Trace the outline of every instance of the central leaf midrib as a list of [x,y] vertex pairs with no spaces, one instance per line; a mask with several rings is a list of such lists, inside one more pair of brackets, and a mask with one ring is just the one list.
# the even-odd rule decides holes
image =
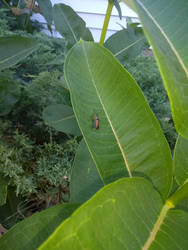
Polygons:
[[22,55],[25,55],[23,54],[28,53],[33,50],[35,46],[32,46],[32,47],[24,49],[18,52],[14,55],[8,57],[0,61],[0,65],[7,63],[7,61],[10,61],[12,59],[13,60],[18,57],[22,57]]
[[172,204],[167,201],[162,208],[160,213],[149,236],[146,240],[144,246],[143,245],[142,250],[148,250],[150,247],[152,243],[155,239],[158,232],[159,232],[160,228],[164,221],[169,210],[170,209],[173,207]]
[[64,118],[62,118],[58,120],[52,121],[52,123],[56,123],[64,121],[69,120],[74,118],[74,115],[69,115],[71,116],[68,116]]
[[141,38],[137,40],[126,47],[120,50],[114,54],[114,56],[118,56],[119,55],[128,49],[132,47],[138,43],[145,38]]
[[64,15],[64,10],[63,13],[64,19],[70,30],[73,35],[73,36],[75,40],[75,42],[78,42],[78,40],[75,33],[74,34],[74,30],[73,30],[71,25],[68,20],[65,14]]
[[84,43],[82,46],[86,61],[88,66],[88,70],[91,77],[92,82],[95,89],[100,102],[104,112],[106,116],[111,128],[116,140],[122,155],[126,167],[130,178],[131,176],[132,178],[132,174],[131,171],[129,167],[128,161],[125,155],[122,147],[117,134],[116,133],[116,132],[113,126],[106,110],[99,93],[96,86],[95,81],[93,77],[93,75],[91,71],[90,66],[87,55],[84,45]]

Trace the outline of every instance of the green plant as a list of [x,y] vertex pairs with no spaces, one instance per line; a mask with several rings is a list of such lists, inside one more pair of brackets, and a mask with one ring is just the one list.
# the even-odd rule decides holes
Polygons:
[[[48,63],[55,59],[57,54],[61,56],[61,65],[63,62],[64,44],[62,40],[50,38],[43,34],[39,35],[38,34],[30,35],[25,32],[15,31],[3,31],[9,27],[6,14],[2,20],[2,34],[9,35],[0,39],[1,58],[0,63],[1,70],[0,75],[1,98],[0,102],[1,128],[0,134],[1,140],[0,150],[1,154],[1,184],[3,184],[3,192],[0,196],[0,204],[6,203],[7,185],[15,188],[16,194],[26,200],[34,199],[36,204],[44,203],[41,208],[57,202],[61,202],[62,197],[68,200],[68,191],[69,175],[71,163],[74,157],[74,153],[77,142],[68,137],[64,134],[60,134],[45,125],[42,119],[42,111],[47,105],[52,104],[64,103],[70,105],[69,93],[67,89],[63,88],[60,79],[63,74],[56,69],[54,71],[54,64],[57,66],[60,62]],[[53,152],[49,150],[50,147],[57,148],[62,153],[55,157]],[[33,53],[29,60],[22,60],[36,49],[36,43],[39,49],[37,53]],[[60,174],[55,176],[52,172],[52,166],[56,166]],[[48,171],[42,173],[42,168],[48,167]],[[11,70],[5,70],[10,67],[15,67]],[[43,72],[44,69],[52,72]],[[61,177],[66,175],[66,180]],[[20,38],[20,34],[26,36]],[[32,83],[27,80],[33,79]],[[8,49],[6,52],[5,45]],[[60,186],[60,178],[61,180],[61,189]],[[20,65],[16,64],[20,61]]]
[[[32,249],[31,240],[37,242],[34,248],[45,249],[172,249],[187,249],[188,217],[187,210],[180,208],[181,204],[188,196],[188,184],[186,172],[178,169],[177,165],[184,165],[187,169],[187,161],[185,157],[188,126],[187,121],[187,86],[188,82],[187,71],[187,33],[188,21],[187,16],[188,6],[185,0],[177,1],[158,0],[154,3],[146,0],[125,0],[139,15],[146,35],[153,49],[169,98],[172,109],[173,118],[177,132],[183,136],[183,144],[180,138],[175,151],[175,157],[173,162],[170,149],[160,126],[141,90],[132,76],[115,58],[111,52],[102,46],[106,31],[106,27],[114,2],[118,7],[118,1],[109,1],[106,22],[103,29],[100,44],[79,40],[74,25],[70,21],[75,44],[68,54],[64,66],[65,76],[70,93],[74,112],[86,144],[82,143],[80,147],[88,146],[88,152],[81,148],[76,155],[77,163],[74,167],[74,171],[84,164],[85,171],[81,171],[79,191],[85,189],[85,201],[79,192],[76,200],[83,202],[90,199],[74,212],[72,216],[63,221],[49,237],[47,227],[36,235],[32,235],[32,239],[20,234],[21,230],[28,229],[27,233],[33,232],[32,219],[17,225],[0,239],[0,246],[5,249],[14,245],[14,249],[27,248]],[[99,117],[99,125],[97,129],[92,126],[94,116]],[[63,6],[54,7],[61,17]],[[73,203],[63,209],[66,213],[68,207],[72,209]],[[19,242],[13,238],[19,234]],[[88,176],[89,180],[85,185],[84,181]],[[177,16],[177,8],[182,14]],[[173,163],[177,171],[173,173]],[[90,198],[99,188],[101,188],[94,196]],[[178,183],[173,183],[174,179],[178,179]],[[168,16],[163,10],[168,9]],[[74,178],[70,179],[74,184]]]
[[[36,0],[4,0],[0,2],[0,7],[3,8],[3,14],[5,14],[8,19],[11,29],[16,29],[27,30],[27,32],[33,33],[34,30],[39,30],[43,27],[38,23],[40,22],[34,21],[30,18],[32,17],[33,13],[39,13],[44,16],[47,22],[49,30],[51,31],[52,19],[52,6],[50,1],[48,0],[43,1],[39,0],[35,1]],[[6,15],[5,13],[6,10]]]
[[[0,172],[1,176],[7,177],[9,186],[15,187],[17,196],[21,196],[27,199],[32,196],[32,199],[34,199],[38,202],[44,201],[45,205],[48,207],[51,201],[56,202],[52,199],[58,199],[57,195],[67,186],[70,179],[70,175],[71,167],[75,152],[77,143],[75,139],[65,141],[60,143],[50,142],[43,145],[36,145],[36,142],[32,141],[28,136],[15,130],[11,134],[4,131],[4,134],[1,134],[1,139],[0,150],[1,154],[0,167]],[[7,130],[10,127],[2,123],[1,125]],[[59,197],[58,203],[64,197]],[[68,189],[66,193],[66,196],[68,193]]]
[[125,64],[126,69],[129,71],[139,85],[143,92],[152,110],[156,116],[162,128],[165,135],[170,146],[171,150],[173,150],[175,145],[177,134],[174,127],[168,97],[163,85],[161,77],[154,58],[153,56],[149,56],[139,55],[135,59],[131,59],[127,62]]

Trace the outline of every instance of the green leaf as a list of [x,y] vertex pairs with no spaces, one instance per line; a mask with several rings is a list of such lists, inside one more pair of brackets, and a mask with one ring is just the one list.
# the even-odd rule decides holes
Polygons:
[[124,178],[103,188],[91,199],[74,212],[72,216],[63,222],[45,243],[38,249],[43,250],[59,249],[74,250],[84,249],[95,250],[102,250],[106,249],[111,250],[138,250],[140,249],[145,250],[149,249],[156,250],[163,249],[168,250],[187,249],[188,243],[188,213],[180,210],[172,210],[168,203],[163,204],[159,195],[148,181],[142,178]]
[[120,5],[118,1],[119,0],[112,0],[114,5],[116,8],[118,12],[120,19],[122,19],[122,13]]
[[187,178],[184,184],[180,186],[177,190],[169,199],[169,200],[172,204],[176,205],[178,204],[186,198],[188,197],[188,178]]
[[139,27],[133,28],[129,25],[128,28],[117,32],[108,38],[105,43],[104,46],[112,52],[117,58],[120,62],[125,62],[125,60],[130,59],[135,57],[141,53],[144,47],[146,47],[146,40],[141,28]]
[[21,250],[25,249],[30,250],[34,250],[38,248],[43,241],[47,239],[60,223],[72,214],[72,212],[80,205],[76,204],[64,204],[59,206],[55,206],[39,213],[37,213],[17,224],[13,227],[4,235],[0,239],[0,249],[7,250]]
[[[145,177],[151,179],[154,185],[161,193],[166,198],[171,185],[172,177],[172,159],[170,150],[165,138],[159,125],[140,89],[135,81],[108,50],[101,46],[94,43],[81,41],[72,48],[65,61],[65,76],[70,89],[72,104],[78,123],[90,152],[104,184],[106,184],[125,176],[131,176],[140,175]],[[99,129],[93,129],[93,115],[99,116]]]
[[175,148],[174,153],[173,161],[175,170],[175,176],[176,180],[180,186],[181,185],[182,185],[188,177],[188,139],[185,138],[179,135],[177,140]]
[[61,104],[56,104],[54,105],[50,105],[46,108],[43,111],[43,118],[46,124],[53,127],[54,128],[58,131],[62,131],[61,132],[78,136],[82,135],[81,134],[81,133],[74,115],[72,108],[69,106]]
[[93,41],[93,38],[91,33],[87,27],[86,29],[86,25],[82,18],[77,15],[77,14],[71,7],[64,4],[55,4],[53,8],[53,16],[56,29],[68,42],[70,48],[71,47],[77,42],[81,39],[88,41]]
[[50,0],[37,0],[37,2],[41,11],[42,16],[43,15],[47,22],[49,26],[51,26],[53,18],[52,15],[52,4]]
[[29,38],[27,38],[19,36],[13,36],[9,37],[0,37],[0,70],[1,70],[12,67],[13,66],[33,52],[37,47],[37,42]]
[[10,228],[16,223],[18,222],[20,216],[19,215],[20,209],[20,205],[23,204],[20,198],[16,196],[15,189],[8,186],[7,191],[7,193],[6,204],[0,207],[0,224],[2,224],[5,228],[9,229]]
[[0,174],[0,206],[2,206],[6,203],[7,193],[7,187],[8,183],[4,177]]
[[89,152],[84,140],[82,140],[77,151],[74,162],[71,176],[70,187],[70,201],[74,203],[77,202],[84,202],[90,198],[93,195],[101,188],[104,186],[98,172],[93,160]]
[[6,72],[2,72],[4,73],[0,73],[0,116],[7,115],[12,109],[17,101],[19,100],[20,96],[20,86],[19,82],[18,82],[7,76],[6,77]]
[[[173,117],[177,131],[184,137],[188,138],[188,62],[188,21],[187,15],[188,11],[188,7],[187,0],[177,1],[159,0],[154,2],[146,0],[133,0],[144,29],[146,36],[152,47],[155,56],[170,100]],[[126,2],[128,1],[124,0],[122,1]]]
[[120,0],[125,2],[126,2],[126,3],[132,10],[136,11],[134,4],[134,0]]

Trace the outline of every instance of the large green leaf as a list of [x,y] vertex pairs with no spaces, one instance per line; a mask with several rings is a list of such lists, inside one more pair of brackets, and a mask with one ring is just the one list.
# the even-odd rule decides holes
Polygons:
[[30,217],[17,224],[13,227],[4,235],[0,239],[0,249],[7,250],[34,250],[38,248],[42,242],[46,240],[49,236],[61,222],[71,215],[74,210],[80,205],[76,204],[64,204],[59,206],[55,206],[39,213],[37,213]]
[[37,42],[29,38],[17,36],[12,36],[10,37],[0,37],[0,70],[14,66],[17,63],[22,60],[34,51],[37,47]]
[[86,26],[85,22],[77,14],[71,7],[64,4],[55,4],[53,8],[53,17],[56,29],[68,42],[70,48],[71,47],[77,42],[81,39],[88,41],[93,41],[93,39],[92,35],[90,31]]
[[[135,81],[108,50],[101,46],[94,43],[82,41],[75,45],[68,55],[65,62],[65,76],[70,89],[73,108],[81,130],[93,159],[102,179],[102,182],[106,184],[124,176],[132,176],[139,175],[148,177],[165,198],[168,193],[171,185],[172,173],[172,161],[170,149],[159,125],[140,89]],[[93,129],[93,116],[99,116],[99,129]]]
[[173,161],[175,170],[175,176],[177,181],[179,185],[182,185],[188,177],[188,139],[184,138],[183,137],[179,135],[177,140],[175,148],[174,153]]
[[51,26],[53,18],[52,15],[52,4],[50,0],[37,0],[37,2],[40,8],[41,12],[42,16],[43,15],[47,22],[49,26]]
[[128,26],[128,28],[117,32],[107,39],[104,45],[104,46],[112,52],[117,58],[120,62],[125,62],[125,60],[135,57],[140,54],[144,47],[146,47],[146,40],[141,27],[134,27]]
[[[167,91],[169,96],[174,120],[176,128],[181,135],[188,138],[188,63],[188,22],[187,14],[188,12],[188,4],[187,0],[176,1],[176,0],[171,1],[165,0],[150,1],[146,0],[133,0],[134,4],[144,28],[147,37],[152,47],[155,56]],[[126,2],[128,1],[124,0],[122,1]]]
[[98,172],[93,160],[84,141],[85,140],[82,140],[77,151],[74,162],[71,176],[70,187],[70,201],[73,202],[84,202],[97,192],[100,188],[104,186]]
[[0,174],[0,206],[4,205],[6,203],[7,191],[7,187],[8,183],[4,177]]
[[103,188],[95,196],[74,212],[72,216],[62,223],[46,242],[38,249],[42,250],[47,249],[49,250],[54,249],[78,250],[83,249],[96,250],[126,250],[148,250],[146,249],[158,250],[163,249],[167,250],[188,249],[188,213],[180,210],[174,210],[170,208],[174,206],[168,202],[164,204],[159,195],[148,181],[142,178],[124,178]]
[[10,112],[17,101],[19,100],[20,96],[20,83],[7,76],[8,73],[4,72],[0,72],[0,116],[6,115]]
[[61,104],[57,104],[53,105],[50,105],[44,109],[43,114],[43,118],[46,124],[53,127],[54,128],[58,131],[62,131],[61,132],[79,136],[81,135],[81,133],[74,115],[72,108],[69,106]]

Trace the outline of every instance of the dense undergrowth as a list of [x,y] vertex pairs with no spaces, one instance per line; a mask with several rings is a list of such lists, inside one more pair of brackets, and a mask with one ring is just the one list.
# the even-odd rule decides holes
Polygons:
[[[3,113],[0,114],[0,174],[8,178],[10,186],[14,188],[14,192],[20,199],[18,203],[27,202],[34,203],[34,205],[29,204],[29,208],[19,212],[24,216],[29,215],[26,213],[31,207],[33,213],[37,209],[43,209],[52,205],[68,201],[69,198],[68,191],[71,169],[79,138],[58,132],[45,124],[42,118],[42,110],[50,104],[62,104],[71,105],[68,90],[63,87],[63,66],[65,55],[65,43],[63,39],[52,38],[42,33],[36,32],[30,34],[25,31],[19,30],[13,30],[14,17],[7,14],[9,12],[0,10],[3,18],[0,21],[0,36],[6,35],[19,34],[36,39],[39,44],[39,49],[15,67],[0,73],[0,87],[2,92],[5,81],[10,88],[12,85],[17,86],[8,98],[12,101]],[[160,122],[167,139],[172,150],[175,143],[176,135],[172,120],[168,99],[164,89],[160,75],[153,57],[141,55],[125,63],[125,66],[128,70],[135,78],[143,91],[153,110]],[[0,106],[4,104],[1,99]],[[7,222],[6,218],[2,218]]]

